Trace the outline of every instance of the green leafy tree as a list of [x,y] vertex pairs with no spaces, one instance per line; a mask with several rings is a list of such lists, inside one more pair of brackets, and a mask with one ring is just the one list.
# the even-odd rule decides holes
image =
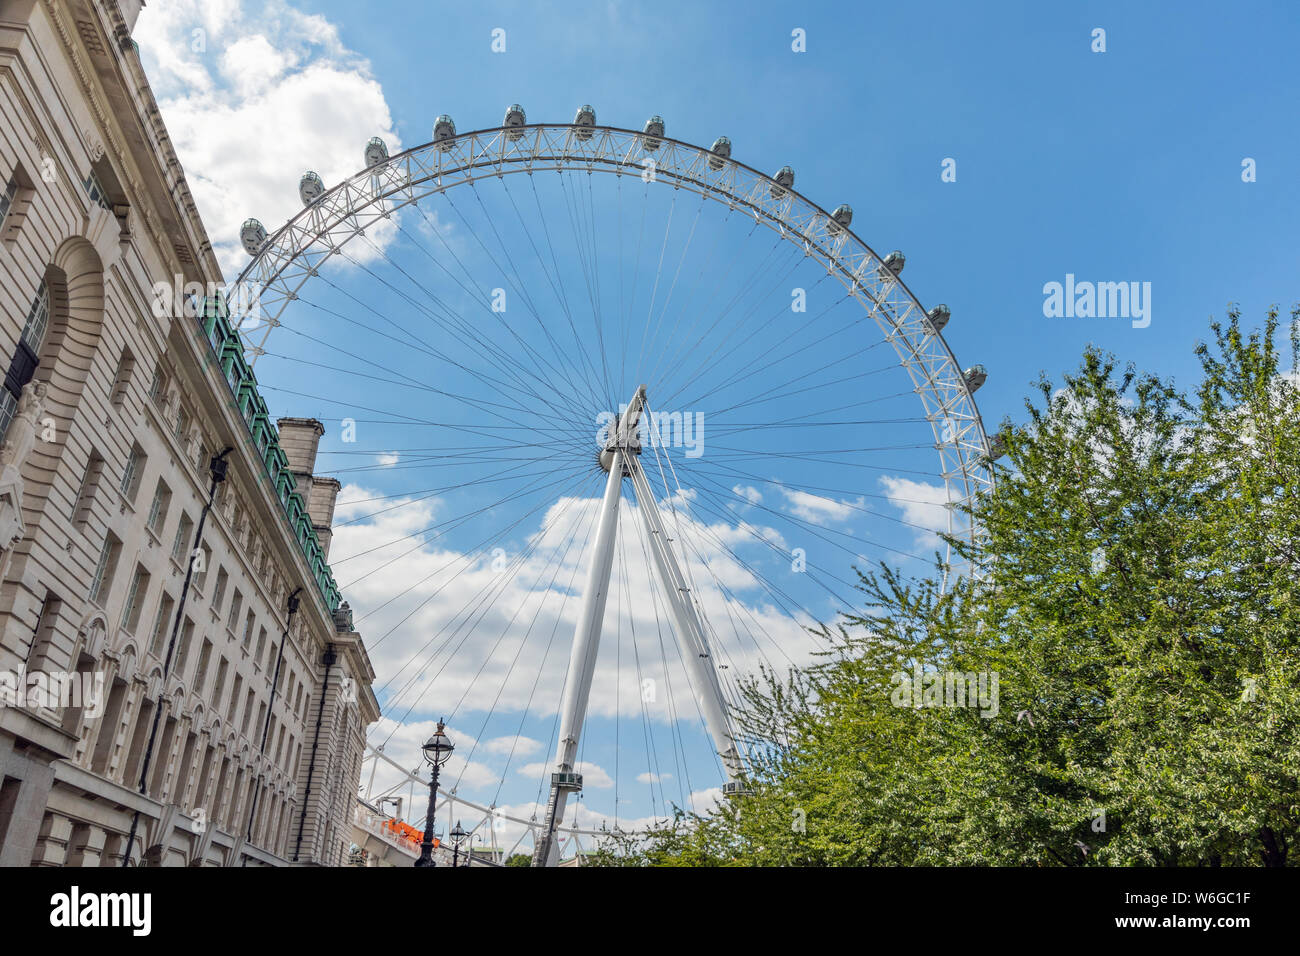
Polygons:
[[[1191,394],[1090,348],[1061,386],[1040,379],[1023,425],[1000,430],[1008,451],[995,489],[972,509],[981,534],[978,544],[952,542],[980,572],[943,592],[942,570],[912,579],[887,566],[859,573],[864,607],[824,633],[833,650],[801,674],[761,674],[745,686],[738,731],[753,753],[749,795],[702,815],[680,814],[645,839],[608,843],[593,862],[641,865],[1234,865],[1295,863],[1300,823],[1300,390],[1280,366],[1277,311],[1269,312],[1263,331],[1246,335],[1234,310],[1197,351],[1204,377]],[[941,706],[944,675],[997,677],[997,706]],[[1299,309],[1289,322],[1292,370],[1300,349]],[[913,694],[913,682],[926,686],[935,699]]]

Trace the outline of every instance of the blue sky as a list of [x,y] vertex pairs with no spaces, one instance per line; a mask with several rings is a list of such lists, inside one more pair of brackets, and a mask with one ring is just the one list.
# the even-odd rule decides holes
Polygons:
[[[406,4],[390,17],[363,16],[347,2],[313,6],[339,25],[344,42],[368,55],[406,142],[423,141],[433,115],[449,111],[463,130],[493,124],[508,102],[522,101],[532,119],[566,121],[580,102],[593,102],[602,120],[630,126],[660,112],[672,135],[700,144],[728,134],[738,157],[766,171],[787,163],[796,169],[800,190],[826,208],[848,201],[857,211],[856,231],[875,248],[908,254],[907,279],[929,302],[946,301],[956,316],[947,335],[961,361],[982,361],[992,374],[979,400],[987,418],[1017,413],[1026,383],[1040,369],[1059,374],[1090,341],[1162,374],[1194,375],[1193,344],[1228,302],[1239,302],[1249,318],[1298,299],[1300,191],[1300,133],[1292,121],[1300,102],[1293,60],[1300,8],[1291,3],[1180,4],[1076,3],[746,4],[743,15],[727,4],[570,4],[564,17],[524,3]],[[1152,281],[1154,321],[1146,331],[1101,321],[1044,321],[1042,285],[1069,272],[1086,279]],[[507,54],[491,54],[488,35],[495,26],[507,29]],[[793,27],[807,30],[807,54],[789,51]],[[957,183],[940,182],[940,162],[957,159]],[[1241,182],[1242,158],[1257,159],[1258,180]],[[1107,52],[1091,52],[1091,30],[1106,29]]]
[[[247,9],[232,3],[147,8],[137,38],[201,209],[231,280],[248,259],[237,247],[238,222],[255,215],[272,230],[298,210],[297,177],[313,167],[330,186],[359,169],[365,139],[381,134],[394,151],[427,142],[435,116],[449,112],[462,132],[497,125],[507,104],[521,102],[531,122],[570,122],[579,103],[593,103],[600,123],[635,128],[658,112],[672,137],[704,146],[727,134],[736,159],[766,172],[792,165],[798,191],[824,208],[852,204],[854,232],[879,253],[904,251],[907,284],[926,307],[947,302],[954,316],[944,335],[963,366],[982,362],[990,376],[977,398],[987,424],[1021,416],[1031,380],[1074,368],[1088,342],[1189,385],[1197,375],[1192,348],[1231,301],[1256,323],[1270,304],[1296,301],[1300,175],[1293,52],[1300,12],[1293,4],[1142,4],[745,4],[565,4],[563,16],[526,4],[358,4],[302,1]],[[317,415],[328,425],[319,468],[345,480],[333,557],[338,580],[361,615],[381,679],[387,721],[371,733],[410,766],[431,721],[445,714],[474,757],[456,767],[466,796],[526,815],[549,765],[555,703],[563,674],[587,526],[602,479],[590,461],[598,402],[571,395],[570,421],[549,421],[547,459],[512,456],[524,474],[493,485],[513,442],[462,430],[496,422],[479,404],[446,402],[409,384],[435,382],[481,401],[500,391],[431,358],[430,347],[468,362],[486,361],[482,343],[458,340],[442,322],[465,316],[503,347],[484,302],[492,286],[509,287],[512,324],[538,352],[577,362],[581,343],[549,354],[533,320],[560,323],[562,297],[549,294],[545,257],[528,258],[544,217],[570,242],[555,254],[582,314],[582,240],[565,209],[600,223],[598,313],[648,306],[652,290],[640,270],[655,257],[614,253],[613,235],[635,239],[634,188],[579,181],[543,186],[536,219],[514,211],[528,186],[485,187],[476,201],[402,216],[402,232],[377,238],[384,251],[332,271],[273,337],[257,371],[274,414]],[[872,426],[854,432],[855,458],[810,457],[829,444],[805,435],[727,431],[774,410],[757,404],[738,418],[725,395],[692,400],[714,436],[698,462],[674,448],[695,572],[722,580],[707,605],[719,630],[754,631],[724,618],[750,615],[797,658],[811,647],[799,634],[800,614],[826,621],[838,605],[811,573],[797,576],[747,528],[805,548],[838,596],[855,550],[920,570],[934,516],[923,488],[935,466],[925,425],[885,424],[918,408],[888,372],[792,398],[781,413],[817,416],[865,393],[881,396]],[[693,709],[632,705],[645,674],[629,664],[662,612],[617,571],[606,635],[584,746],[587,820],[643,820],[720,782]],[[807,286],[818,334],[841,335],[854,316],[793,259],[790,278],[763,259],[771,248],[714,214],[686,233],[696,207],[657,193],[643,202],[666,262],[687,262],[679,301],[686,322],[710,309],[709,289],[743,291],[753,317],[788,305],[792,285]],[[1135,329],[1127,318],[1045,318],[1043,285],[1070,274],[1080,281],[1151,283],[1150,326]],[[652,379],[652,400],[687,382],[684,370],[620,370],[601,401],[625,402],[637,382]],[[758,331],[710,381],[809,329]],[[824,352],[875,367],[868,336],[835,340]],[[817,371],[809,355],[792,355],[770,375],[778,383]],[[512,576],[507,590],[478,606],[478,588],[506,581],[491,567],[496,544]],[[638,575],[636,512],[625,509],[619,531]],[[738,250],[736,270],[714,274],[702,249]],[[407,284],[441,303],[423,311],[394,290]],[[685,687],[667,654],[653,679]],[[442,657],[427,658],[426,640],[452,634]],[[357,319],[391,331],[404,345],[360,330]],[[460,608],[490,608],[458,632]],[[342,418],[358,420],[357,442],[341,440]],[[497,240],[515,253],[511,271],[494,255]],[[412,416],[453,424],[461,431],[410,423]],[[1257,181],[1242,182],[1243,159],[1254,159]],[[495,28],[505,30],[505,53],[491,51]],[[806,52],[791,50],[793,30],[805,31]],[[427,664],[426,678],[401,691],[407,677]],[[941,180],[944,160],[955,160],[956,181]],[[744,281],[744,264],[775,283]],[[1105,52],[1093,52],[1095,28],[1105,30]],[[753,662],[736,643],[736,672]],[[779,457],[782,449],[811,453],[800,462]],[[214,123],[229,135],[213,149]]]

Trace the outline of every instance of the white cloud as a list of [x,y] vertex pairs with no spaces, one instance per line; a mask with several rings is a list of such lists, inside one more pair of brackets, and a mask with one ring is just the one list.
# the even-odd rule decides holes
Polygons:
[[636,778],[638,782],[645,784],[660,783],[672,779],[672,774],[659,774],[648,772],[641,772]]
[[[335,574],[357,617],[391,713],[400,719],[413,702],[412,719],[425,719],[440,707],[529,713],[540,718],[557,713],[591,550],[580,546],[599,506],[599,499],[563,497],[550,506],[522,542],[504,542],[504,571],[490,552],[457,551],[429,529],[443,505],[438,499],[365,501],[376,493],[352,484],[342,488],[331,550]],[[617,534],[626,544],[616,565],[588,712],[590,717],[646,717],[661,724],[672,719],[668,688],[678,695],[677,712],[682,719],[698,721],[691,695],[662,595],[645,589],[651,574],[648,558],[638,543],[644,533],[634,503],[623,502]],[[776,606],[755,574],[724,549],[752,556],[765,550],[754,535],[779,543],[781,535],[768,527],[700,522],[678,497],[677,516],[666,515],[669,526],[689,544],[685,569],[698,586],[706,617],[719,631],[715,655],[735,679],[774,657],[783,664],[810,655],[814,642],[796,621]],[[631,666],[633,626],[643,655],[640,672]],[[642,702],[642,681],[649,679],[660,689],[654,701]],[[662,631],[668,655],[661,655],[657,641]]]
[[855,501],[834,499],[782,487],[781,490],[789,505],[788,510],[795,516],[808,522],[824,526],[833,523],[842,523],[864,512],[864,498],[860,497]]
[[297,186],[302,173],[315,169],[328,187],[358,171],[363,166],[362,151],[369,137],[380,135],[393,153],[401,148],[383,89],[373,74],[368,60],[344,46],[335,27],[321,16],[304,14],[280,0],[245,5],[239,0],[179,0],[145,6],[134,34],[173,143],[227,279],[232,279],[247,261],[237,235],[244,218],[257,217],[271,233],[301,209]]
[[386,452],[377,456],[376,460],[379,465],[385,467],[390,467],[396,465],[400,460],[400,454],[396,452]]
[[[576,764],[576,772],[583,775],[583,788],[593,787],[598,788],[612,788],[614,784],[612,777],[602,768],[592,763],[580,761]],[[535,778],[542,774],[549,773],[551,769],[551,764],[536,762],[519,767],[518,773],[530,777]]]
[[884,476],[880,480],[881,487],[892,503],[903,512],[904,518],[911,524],[919,526],[916,536],[916,543],[923,547],[933,547],[939,543],[938,532],[948,532],[948,491],[944,485],[933,485],[904,478]]
[[745,500],[748,504],[753,505],[762,501],[762,495],[756,488],[749,486],[735,485],[732,490],[735,494]]
[[509,754],[513,751],[517,756],[529,756],[541,750],[543,745],[540,741],[523,736],[499,737],[484,742],[481,746],[486,752],[494,754]]

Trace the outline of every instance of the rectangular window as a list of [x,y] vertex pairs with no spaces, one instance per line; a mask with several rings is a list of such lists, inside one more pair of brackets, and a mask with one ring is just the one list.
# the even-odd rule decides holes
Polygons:
[[[212,607],[214,611],[219,611],[224,599],[224,594],[228,580],[228,575],[224,568],[218,570],[217,580],[212,602]],[[209,553],[206,548],[204,553]]]
[[110,533],[106,537],[92,582],[89,598],[92,602],[102,607],[104,598],[110,588],[121,546],[120,541]]
[[249,611],[246,616],[244,630],[242,638],[241,645],[246,652],[249,648],[251,643],[252,634],[255,623],[253,611]]
[[131,502],[135,501],[143,473],[144,465],[147,459],[142,449],[137,443],[132,448],[127,461],[120,486],[121,493]]
[[179,407],[174,432],[174,437],[179,441],[183,443],[186,439],[190,424],[190,413],[183,405]]
[[111,204],[107,193],[94,170],[92,168],[82,182],[91,201],[97,204],[106,210],[111,210]]
[[124,348],[121,354],[113,388],[110,398],[111,403],[116,406],[121,406],[125,400],[133,374],[135,362],[134,357],[128,348]]
[[242,606],[243,597],[240,591],[235,589],[227,618],[226,625],[227,629],[233,633],[236,627]]
[[183,680],[186,665],[188,661],[188,655],[193,640],[194,622],[187,617],[183,623],[176,651],[176,658],[171,672]]
[[216,681],[212,697],[212,704],[215,708],[219,703],[223,692],[228,669],[228,661],[223,656],[219,663]]
[[204,689],[211,656],[213,648],[212,643],[205,639],[201,650],[194,682],[195,692],[201,695]]
[[160,536],[164,527],[171,499],[171,490],[160,478],[151,503],[147,521],[147,528],[156,535]]
[[146,597],[150,575],[143,566],[138,564],[132,576],[122,614],[121,627],[127,631],[133,633],[139,621],[142,606]]
[[160,660],[164,658],[172,624],[172,612],[176,602],[169,596],[164,593],[161,598],[153,629],[150,647],[150,653]]
[[240,695],[243,684],[242,676],[236,675],[233,686],[232,693],[227,714],[227,723],[233,724],[240,704]]
[[196,564],[195,569],[194,585],[197,591],[201,593],[206,586],[208,571],[211,565],[212,556],[210,547],[202,545],[199,550],[199,555],[195,557]]
[[13,241],[21,228],[35,195],[34,183],[20,164],[16,164],[0,196],[0,239],[6,242]]
[[33,640],[27,651],[26,661],[32,671],[45,671],[48,655],[53,646],[58,621],[61,611],[62,601],[52,593],[48,591],[40,609],[37,624],[33,632]]
[[[254,656],[254,663],[260,665],[264,651],[267,639],[267,629],[264,627],[260,629],[256,649]],[[271,663],[269,660],[267,663],[269,668]]]
[[192,536],[194,525],[188,515],[182,513],[175,535],[170,555],[179,562],[183,560],[183,556],[187,551]]
[[2,225],[4,220],[13,204],[18,191],[18,184],[16,179],[10,179],[4,191],[0,196],[0,225]]
[[91,512],[91,507],[103,473],[104,461],[96,452],[92,451],[88,459],[72,514],[73,522],[79,526],[84,525],[88,519]]
[[247,698],[243,718],[241,725],[241,734],[247,734],[252,716],[255,699],[255,692],[251,690],[247,694]]

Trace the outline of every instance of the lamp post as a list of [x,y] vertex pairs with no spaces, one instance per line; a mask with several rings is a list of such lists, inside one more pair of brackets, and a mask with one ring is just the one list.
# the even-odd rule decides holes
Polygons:
[[458,867],[458,858],[460,845],[464,840],[467,835],[463,829],[459,820],[449,834],[453,844],[453,868]]
[[431,867],[436,865],[432,855],[436,797],[438,776],[441,765],[445,763],[452,753],[454,746],[445,733],[445,722],[440,720],[434,733],[422,747],[425,760],[432,767],[429,802],[420,858],[413,864],[417,867]]

